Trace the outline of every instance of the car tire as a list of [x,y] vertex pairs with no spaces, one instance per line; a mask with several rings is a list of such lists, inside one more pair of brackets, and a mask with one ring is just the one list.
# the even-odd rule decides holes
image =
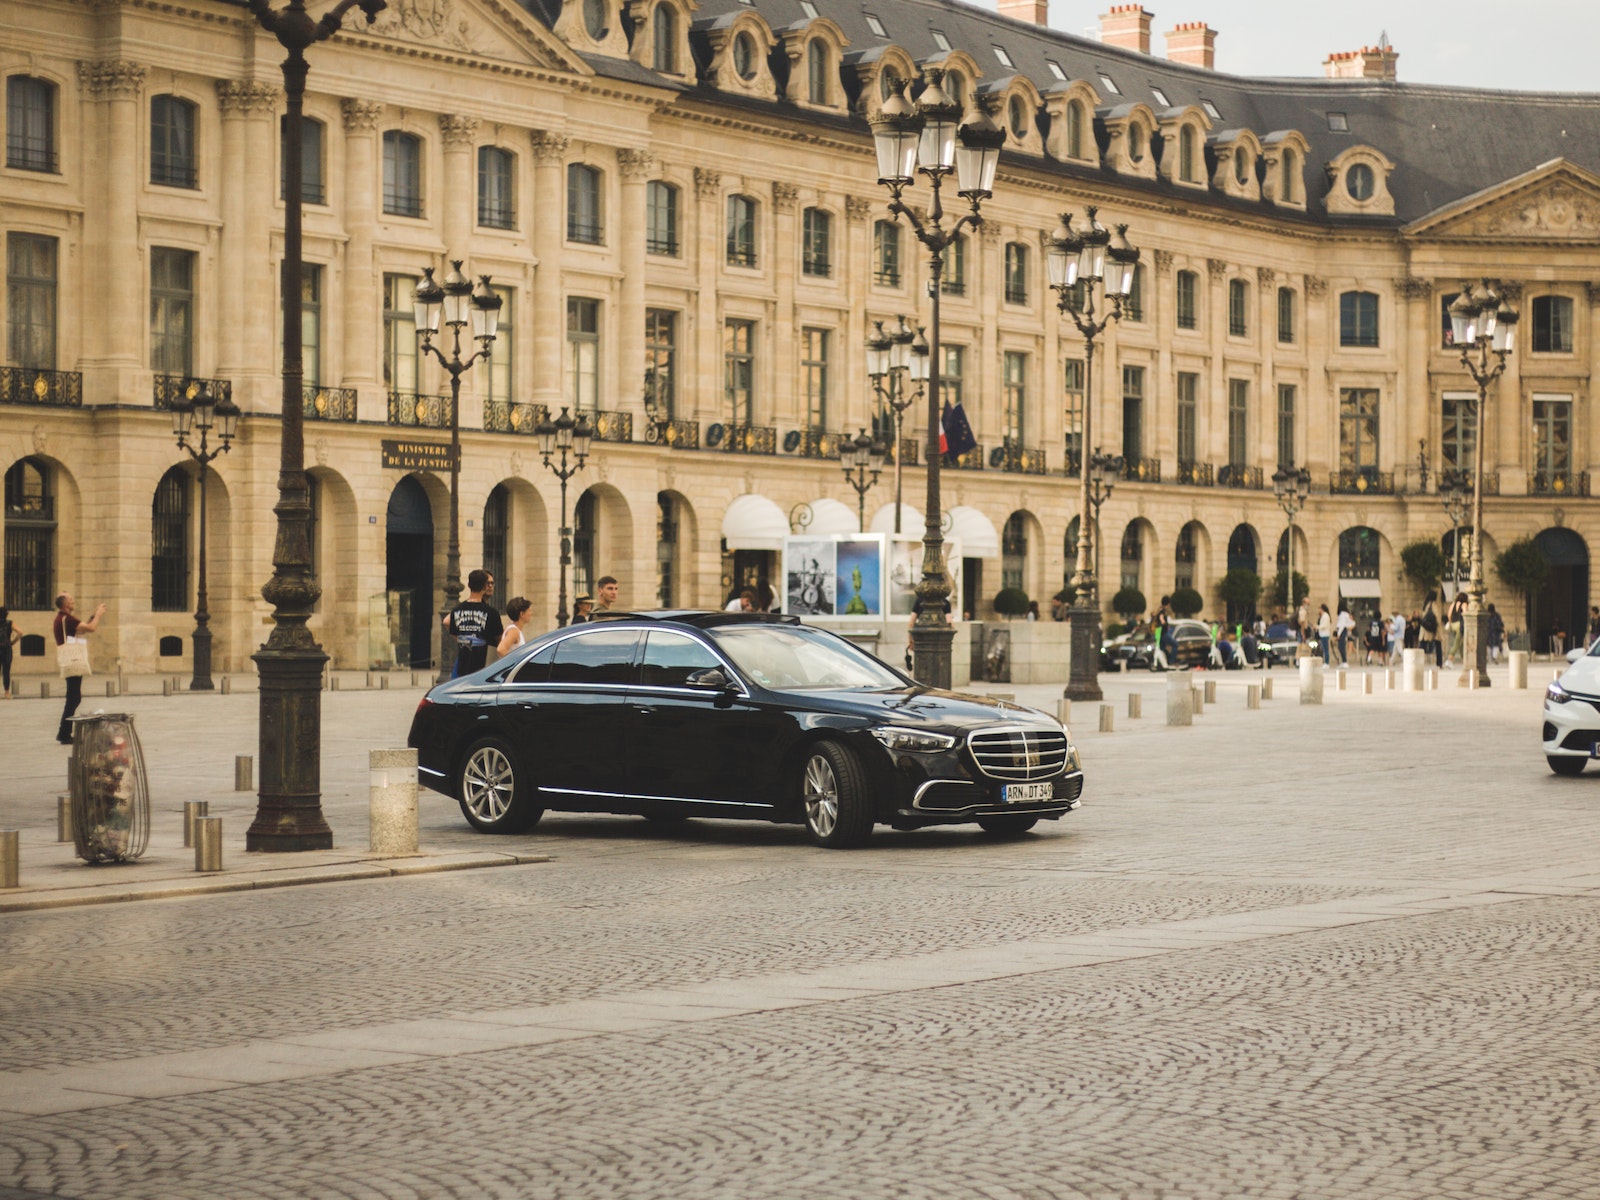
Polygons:
[[499,834],[522,832],[533,825],[543,814],[543,809],[529,803],[531,784],[510,747],[499,738],[487,738],[474,743],[463,757],[458,774],[458,791],[462,812],[471,826],[480,832]]
[[874,820],[865,774],[855,754],[845,746],[833,741],[819,741],[805,752],[800,774],[800,795],[807,833],[816,846],[833,849],[851,848],[863,844],[872,832]]
[[1589,759],[1583,757],[1559,755],[1547,755],[1547,761],[1552,772],[1559,776],[1572,777],[1581,775]]
[[1038,822],[1039,817],[1019,814],[1009,814],[977,818],[977,823],[985,833],[999,837],[1018,837],[1030,831]]

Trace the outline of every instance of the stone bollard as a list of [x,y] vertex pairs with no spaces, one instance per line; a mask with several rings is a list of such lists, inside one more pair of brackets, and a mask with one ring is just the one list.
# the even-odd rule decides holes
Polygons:
[[57,839],[58,843],[65,843],[74,841],[71,798],[70,794],[58,794],[58,822]]
[[1402,651],[1402,690],[1406,692],[1422,691],[1424,687],[1424,651],[1418,648],[1407,648]]
[[413,748],[369,751],[370,788],[369,811],[370,848],[373,853],[388,856],[412,855],[418,853],[418,816],[417,751]]
[[1479,688],[1478,671],[1474,668],[1468,670],[1465,674],[1465,686],[1471,689]]
[[1130,719],[1137,719],[1142,718],[1142,693],[1132,692],[1127,696],[1127,714]]
[[231,693],[231,681],[229,676],[223,675],[220,681],[220,693],[226,695]]
[[1072,703],[1071,700],[1063,697],[1058,699],[1057,706],[1057,714],[1059,723],[1066,727],[1070,724]]
[[1191,694],[1191,710],[1194,716],[1203,715],[1205,699],[1203,690],[1191,682],[1190,688]]
[[1393,691],[1397,690],[1398,677],[1396,671],[1391,667],[1385,667],[1384,671],[1385,685],[1385,690],[1389,691]]
[[340,691],[340,682],[338,677],[330,672],[329,677],[329,691]]
[[208,816],[209,810],[208,801],[189,801],[184,803],[184,829],[183,846],[188,847],[195,846],[195,836],[196,824],[199,819]]
[[253,790],[253,756],[240,755],[235,757],[235,772],[234,791],[247,792]]
[[1250,684],[1247,688],[1247,710],[1259,710],[1261,707],[1261,684]]
[[1365,672],[1362,677],[1362,693],[1365,695],[1372,695],[1374,690],[1373,683],[1373,675],[1369,672]]
[[1114,706],[1110,704],[1100,704],[1099,709],[1099,732],[1105,733],[1114,732]]
[[1523,690],[1527,688],[1528,665],[1529,655],[1527,651],[1510,651],[1508,657],[1510,675],[1509,684],[1510,689]]
[[1273,698],[1273,685],[1274,681],[1272,676],[1268,675],[1263,678],[1261,685],[1261,694],[1263,700],[1269,700]]
[[1438,671],[1434,668],[1429,668],[1426,672],[1426,686],[1427,690],[1437,690],[1438,686]]
[[1347,690],[1347,671],[1342,665],[1336,673],[1336,690],[1341,692]]
[[1207,704],[1215,704],[1217,693],[1217,681],[1210,679],[1204,680],[1204,702]]
[[173,681],[169,678],[163,678],[162,683],[163,689],[162,696],[170,697],[173,693]]
[[379,675],[379,690],[388,690],[390,686],[390,680],[389,676],[386,672]]
[[200,872],[220,872],[223,868],[222,817],[198,816],[194,823],[195,871]]
[[45,700],[50,700],[50,683],[47,681],[41,681],[40,686],[40,699]]
[[20,887],[20,831],[14,830],[0,831],[0,889],[14,889]]
[[1176,677],[1171,677],[1167,690],[1167,712],[1166,725],[1171,726],[1193,726],[1193,691],[1186,681]]
[[1323,703],[1324,685],[1323,664],[1320,658],[1313,656],[1304,656],[1299,661],[1300,704],[1305,705],[1319,705]]

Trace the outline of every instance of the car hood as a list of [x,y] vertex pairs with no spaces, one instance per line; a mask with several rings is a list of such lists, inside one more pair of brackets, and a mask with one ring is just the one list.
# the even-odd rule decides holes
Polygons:
[[806,705],[818,710],[864,717],[874,721],[919,728],[963,731],[1008,722],[1031,725],[1052,725],[1056,723],[1049,714],[1011,702],[956,692],[917,687],[895,689],[828,692],[786,693],[790,697],[804,696]]
[[1568,668],[1560,678],[1560,685],[1567,691],[1588,697],[1600,696],[1600,657],[1586,655]]

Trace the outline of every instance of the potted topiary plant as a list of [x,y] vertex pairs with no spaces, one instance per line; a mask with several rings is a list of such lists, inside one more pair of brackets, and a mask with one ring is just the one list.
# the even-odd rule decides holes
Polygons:
[[1026,592],[1020,588],[1010,587],[999,591],[993,599],[993,607],[996,612],[1007,617],[1019,617],[1027,614],[1029,607],[1029,598]]
[[1144,612],[1147,606],[1144,594],[1136,587],[1125,587],[1117,592],[1112,600],[1112,609],[1122,617],[1125,623],[1131,623],[1134,618]]
[[1189,618],[1200,612],[1204,606],[1203,596],[1193,587],[1181,587],[1174,590],[1169,596],[1169,604],[1174,614],[1180,618]]

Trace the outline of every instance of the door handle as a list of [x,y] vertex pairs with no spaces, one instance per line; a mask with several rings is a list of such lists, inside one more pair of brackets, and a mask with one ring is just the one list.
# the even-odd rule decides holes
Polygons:
[[656,707],[648,705],[634,705],[636,713],[643,715],[653,715],[656,711]]

